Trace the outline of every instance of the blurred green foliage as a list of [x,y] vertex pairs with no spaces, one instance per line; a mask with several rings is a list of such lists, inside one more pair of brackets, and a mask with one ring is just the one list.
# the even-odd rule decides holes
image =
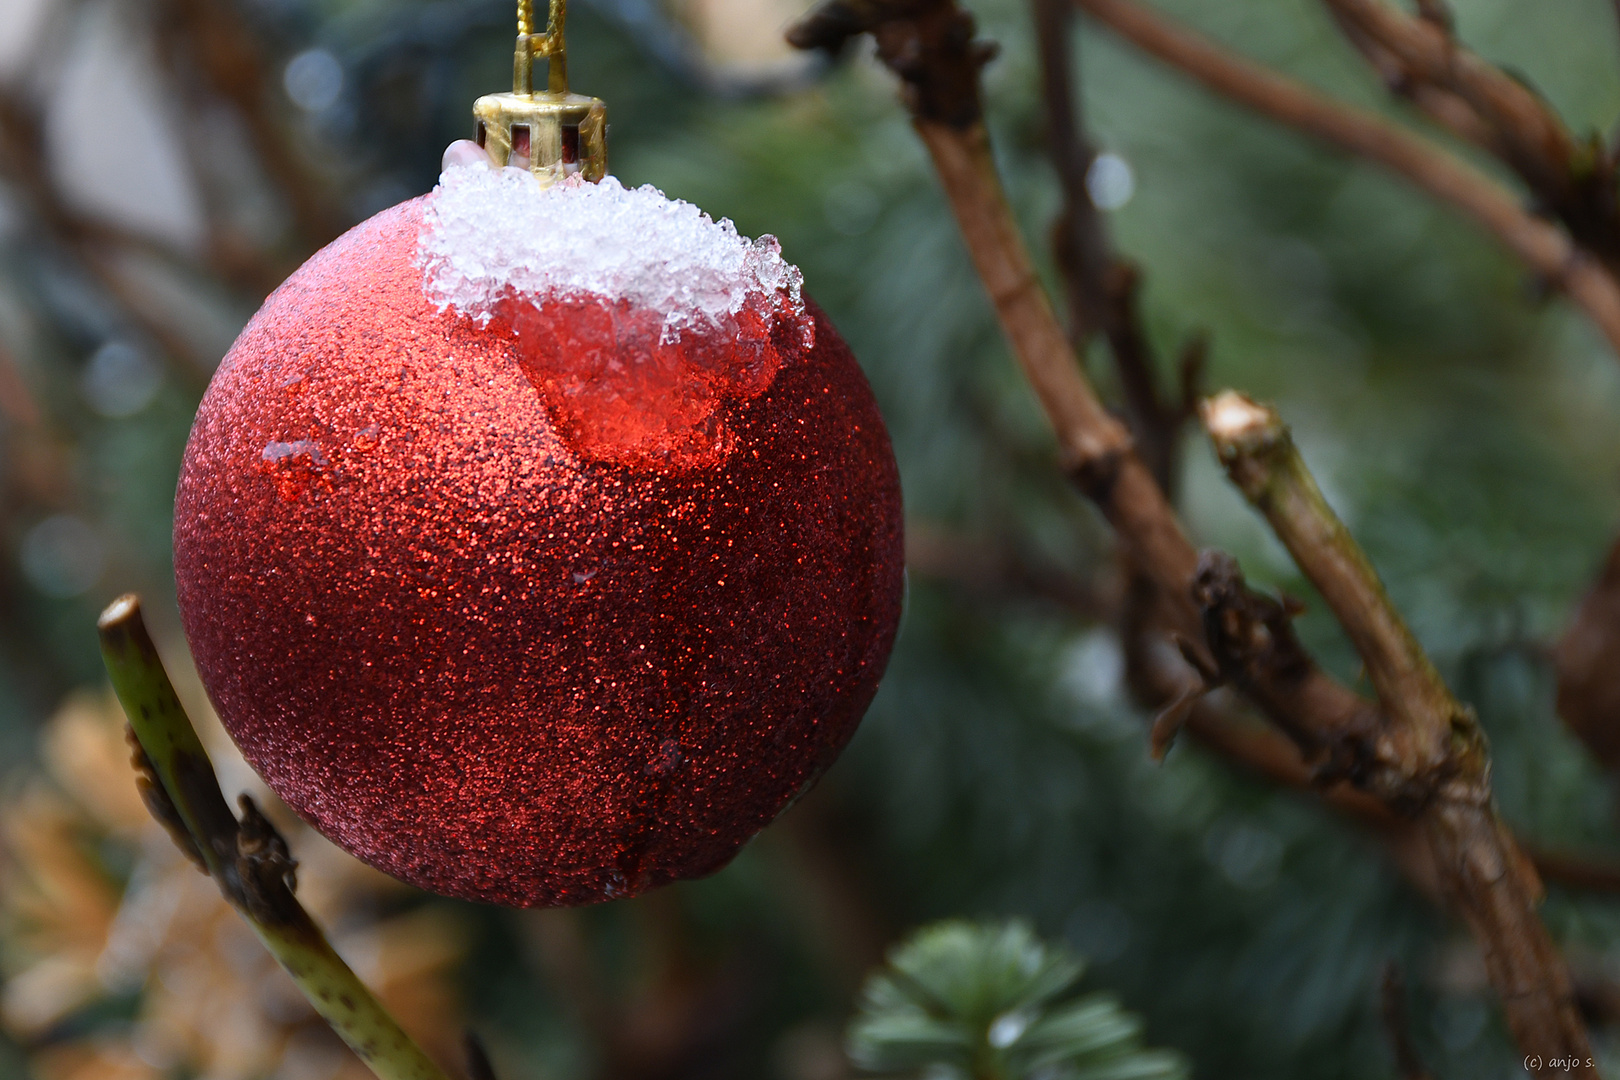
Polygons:
[[978,925],[955,920],[926,925],[891,950],[886,966],[871,976],[862,992],[861,1009],[850,1030],[850,1055],[857,1065],[878,1074],[920,1075],[948,1080],[1186,1080],[1187,1066],[1174,1054],[1141,1048],[1141,1021],[1120,1009],[1115,999],[1101,993],[1063,1001],[1084,970],[1084,963],[1066,950],[1045,946],[1023,922]]
[[[1556,722],[1545,647],[1596,567],[1620,517],[1620,368],[1576,312],[1540,296],[1521,268],[1458,216],[1382,174],[1219,103],[1088,26],[1076,41],[1089,120],[1098,142],[1133,166],[1136,195],[1109,218],[1121,250],[1144,266],[1147,325],[1163,356],[1200,327],[1213,335],[1210,381],[1277,401],[1313,469],[1459,694],[1477,706],[1495,749],[1497,789],[1508,820],[1537,843],[1617,850],[1612,784]],[[1464,935],[1408,888],[1370,840],[1309,801],[1253,781],[1188,745],[1149,763],[1140,716],[1122,692],[1115,639],[1058,605],[914,576],[891,670],[860,734],[816,795],[829,837],[887,931],[945,916],[1018,917],[1092,958],[1091,978],[1145,1019],[1147,1043],[1179,1050],[1199,1077],[1307,1080],[1391,1075],[1376,986],[1386,960],[1400,961],[1414,986],[1414,1037],[1438,1076],[1493,1080],[1522,1074]],[[1013,366],[887,76],[861,55],[807,85],[764,95],[721,95],[693,80],[688,44],[656,8],[581,4],[569,22],[574,85],[610,101],[613,171],[734,219],[745,234],[774,232],[863,361],[892,430],[912,521],[1086,578],[1108,565],[1107,533],[1060,479],[1050,432]],[[179,455],[203,380],[173,361],[153,402],[130,416],[100,416],[79,390],[92,355],[114,337],[163,354],[39,222],[12,223],[0,241],[0,313],[74,481],[68,509],[92,524],[107,553],[98,583],[76,596],[49,595],[22,568],[27,536],[56,507],[30,506],[6,519],[0,640],[0,752],[12,772],[30,770],[33,732],[69,688],[98,682],[93,615],[117,591],[141,588],[158,629],[174,630],[166,536]],[[305,48],[326,48],[344,65],[345,92],[329,110],[294,118],[308,153],[329,163],[352,220],[430,187],[444,143],[466,134],[471,97],[506,84],[510,52],[507,4],[471,0],[241,0],[274,72]],[[852,982],[794,911],[794,863],[771,830],[722,873],[654,897],[585,912],[581,920],[607,994],[633,1002],[652,965],[645,927],[678,908],[686,949],[712,977],[691,1049],[667,1075],[815,1080],[802,1049],[853,1009]],[[465,980],[469,1006],[507,1079],[588,1076],[604,1054],[535,949],[531,916],[465,908],[477,932]],[[1525,75],[1581,130],[1608,128],[1620,111],[1620,35],[1603,0],[1457,0],[1459,35]],[[1040,259],[1058,195],[1044,154],[1027,10],[1008,0],[972,5],[1003,55],[987,72],[988,108],[1007,185]],[[1217,5],[1178,0],[1165,6],[1241,49],[1354,100],[1400,116],[1314,4],[1293,0]],[[1192,438],[1180,487],[1196,541],[1237,553],[1252,580],[1308,598],[1312,593]],[[1620,914],[1613,900],[1552,891],[1546,917],[1583,971],[1620,962]],[[1318,604],[1301,633],[1341,678],[1357,679],[1355,658]],[[224,315],[241,322],[257,298],[204,280]],[[1089,366],[1106,390],[1113,381],[1100,351]],[[1613,1069],[1613,1035],[1596,1033]]]

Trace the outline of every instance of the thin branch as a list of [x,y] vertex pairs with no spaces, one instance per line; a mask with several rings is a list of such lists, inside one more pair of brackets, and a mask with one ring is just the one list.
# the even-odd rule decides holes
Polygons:
[[1563,721],[1579,737],[1596,759],[1609,769],[1620,769],[1620,666],[1613,661],[1620,646],[1620,539],[1612,545],[1600,574],[1578,606],[1573,618],[1552,652],[1557,675],[1556,709]]
[[1573,851],[1528,849],[1528,853],[1539,874],[1546,880],[1577,890],[1602,893],[1620,893],[1620,860]]
[[1219,457],[1239,490],[1264,514],[1302,572],[1318,588],[1362,658],[1386,714],[1405,730],[1402,734],[1420,771],[1443,769],[1457,733],[1472,726],[1386,594],[1369,561],[1326,502],[1276,413],[1228,390],[1206,402],[1202,415]]
[[1539,275],[1561,289],[1586,312],[1620,355],[1620,287],[1597,260],[1584,253],[1559,228],[1527,212],[1507,191],[1473,167],[1370,112],[1334,101],[1308,86],[1233,54],[1132,0],[1072,0],[1084,11],[1134,44],[1215,91],[1281,123],[1384,166],[1431,194],[1469,214]]
[[1104,279],[1114,262],[1103,220],[1091,199],[1086,180],[1097,152],[1087,136],[1072,73],[1072,7],[1068,0],[1033,0],[1045,111],[1047,152],[1055,167],[1063,197],[1063,212],[1054,226],[1054,245],[1066,284],[1072,336],[1078,350],[1094,333],[1106,330],[1107,316],[1102,300]]
[[[1460,761],[1433,762],[1420,745],[1430,723],[1381,723],[1377,711],[1321,671],[1297,643],[1278,658],[1270,648],[1286,618],[1251,603],[1238,575],[1210,577],[1121,424],[1104,408],[1082,373],[1040,288],[1000,186],[980,112],[977,72],[990,53],[973,41],[973,19],[948,0],[827,0],[787,33],[795,46],[836,51],[857,33],[872,32],[880,58],[902,79],[901,89],[1001,325],[1054,427],[1074,479],[1119,533],[1122,553],[1164,592],[1167,625],[1190,662],[1187,682],[1207,684],[1211,670],[1240,681],[1240,689],[1305,750],[1315,741],[1335,752],[1350,779],[1398,812],[1415,813],[1447,894],[1474,930],[1512,1030],[1527,1053],[1586,1060],[1590,1049],[1573,1002],[1568,972],[1535,913],[1534,873],[1495,817],[1485,776],[1482,744],[1467,745]],[[1458,778],[1435,767],[1454,764],[1465,772]],[[1212,636],[1223,644],[1218,662]]]
[[[1542,889],[1535,871],[1497,815],[1490,790],[1488,751],[1472,712],[1456,701],[1394,608],[1368,560],[1322,496],[1276,412],[1228,391],[1205,403],[1204,420],[1216,450],[1233,481],[1267,521],[1345,629],[1366,666],[1387,717],[1385,736],[1401,740],[1435,778],[1430,797],[1419,818],[1453,903],[1473,929],[1519,1045],[1532,1055],[1556,1046],[1556,1056],[1582,1062],[1591,1058],[1586,1032],[1577,1009],[1568,970],[1535,911]],[[1590,1067],[1576,1065],[1573,1075],[1596,1075]]]
[[381,1080],[450,1080],[404,1032],[336,952],[293,895],[293,861],[282,838],[247,796],[240,799],[243,816],[239,822],[220,791],[210,760],[175,693],[142,618],[138,598],[129,593],[110,604],[98,621],[103,659],[136,741],[135,761],[143,800],[185,854],[215,880],[226,900],[240,913],[321,1016]]
[[1328,12],[1348,41],[1377,73],[1392,93],[1408,101],[1441,126],[1468,142],[1481,147],[1500,157],[1504,149],[1498,141],[1494,130],[1466,99],[1447,88],[1417,77],[1398,55],[1329,3]]
[[1561,219],[1577,242],[1613,268],[1620,264],[1620,206],[1616,200],[1614,163],[1596,146],[1579,144],[1550,105],[1527,85],[1461,46],[1451,34],[1449,18],[1407,14],[1381,0],[1322,0],[1361,51],[1377,57],[1375,64],[1395,92],[1409,97],[1448,127],[1486,147],[1522,177],[1543,210]]
[[1432,1075],[1423,1064],[1412,1037],[1406,998],[1406,985],[1398,965],[1392,961],[1385,965],[1381,986],[1381,1011],[1385,1026],[1402,1080],[1433,1080]]
[[[1047,122],[1047,149],[1055,167],[1063,196],[1063,209],[1053,228],[1053,248],[1065,285],[1072,345],[1079,354],[1095,332],[1107,339],[1124,394],[1127,415],[1137,448],[1163,490],[1171,491],[1181,430],[1191,414],[1185,403],[1193,396],[1185,392],[1167,403],[1160,387],[1153,353],[1136,307],[1140,273],[1113,250],[1104,219],[1091,199],[1087,179],[1097,153],[1086,134],[1072,69],[1074,8],[1069,0],[1033,0]],[[1191,369],[1183,364],[1184,383]]]
[[952,582],[977,595],[1044,601],[1085,622],[1110,622],[1118,615],[1121,604],[1117,583],[1104,573],[1088,579],[1036,560],[1008,544],[973,540],[957,536],[923,521],[908,521],[905,534],[907,571],[920,577]]

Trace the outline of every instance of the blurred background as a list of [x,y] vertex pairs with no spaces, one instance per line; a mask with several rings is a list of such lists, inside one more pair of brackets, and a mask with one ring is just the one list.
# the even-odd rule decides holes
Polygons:
[[[590,910],[519,913],[430,898],[366,870],[283,816],[308,904],[412,1032],[451,1059],[467,1023],[483,1036],[503,1080],[681,1077],[834,1080],[851,1075],[843,1034],[864,975],[906,930],[940,916],[1017,917],[1091,961],[1083,985],[1111,990],[1201,1077],[1392,1077],[1377,992],[1387,961],[1406,971],[1413,1037],[1439,1078],[1523,1076],[1470,940],[1407,885],[1373,841],[1308,799],[1275,789],[1186,744],[1152,764],[1110,619],[1121,585],[1106,532],[1056,469],[1053,439],[1008,355],[887,74],[861,50],[838,66],[788,53],[780,34],[803,0],[573,0],[568,29],[574,87],[610,103],[612,172],[733,219],[744,234],[774,233],[861,358],[888,421],[904,478],[911,564],[906,617],[884,686],[853,745],[816,790],[716,876]],[[365,1076],[139,807],[95,645],[95,613],[118,592],[140,590],[172,670],[189,671],[171,591],[171,500],[191,416],[213,368],[260,299],[309,254],[356,221],[433,186],[445,143],[469,135],[472,98],[508,86],[514,17],[509,0],[0,0],[0,1075],[52,1080],[307,1080]],[[1495,748],[1497,789],[1508,820],[1537,845],[1620,854],[1614,784],[1557,722],[1548,652],[1620,524],[1620,368],[1590,326],[1457,215],[1378,172],[1246,116],[1084,25],[1073,40],[1091,133],[1104,152],[1090,183],[1124,254],[1142,263],[1144,317],[1161,356],[1202,330],[1212,341],[1206,382],[1277,401],[1317,474],[1459,694],[1476,705]],[[1456,0],[1459,36],[1537,87],[1582,135],[1620,121],[1620,34],[1605,0]],[[1060,197],[1045,151],[1030,12],[1015,0],[974,0],[982,32],[1004,48],[986,73],[987,104],[1007,183],[1040,258]],[[1386,112],[1383,91],[1310,0],[1165,4],[1237,49]],[[1311,594],[1191,436],[1178,488],[1197,542],[1237,553],[1255,583]],[[1545,915],[1593,1001],[1620,981],[1620,895],[1552,888]],[[1355,660],[1318,604],[1301,620],[1302,635],[1342,678],[1356,679]],[[257,784],[210,726],[228,793]],[[1615,1009],[1592,1008],[1596,1039],[1616,1068]],[[183,677],[193,717],[208,714],[193,675]]]

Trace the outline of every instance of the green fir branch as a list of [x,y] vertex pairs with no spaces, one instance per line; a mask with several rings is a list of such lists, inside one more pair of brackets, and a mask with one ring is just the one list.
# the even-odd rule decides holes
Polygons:
[[849,1030],[849,1054],[859,1068],[880,1076],[924,1076],[932,1080],[1186,1080],[1189,1068],[1180,1054],[1141,1046],[1142,1022],[1106,993],[1067,998],[1085,969],[1083,961],[1066,950],[1040,941],[1026,923],[982,924],[948,920],[922,928],[892,950],[885,965],[870,977],[863,991],[860,1012]]

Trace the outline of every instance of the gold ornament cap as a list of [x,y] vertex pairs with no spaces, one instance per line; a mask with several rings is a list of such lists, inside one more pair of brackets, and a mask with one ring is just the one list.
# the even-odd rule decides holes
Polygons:
[[[564,29],[567,0],[550,0],[547,26],[544,33],[533,33],[533,0],[518,0],[518,22],[512,92],[481,96],[472,107],[477,124],[476,140],[496,164],[527,168],[546,187],[575,174],[595,183],[606,175],[606,105],[599,99],[568,92]],[[533,90],[533,64],[538,57],[548,61],[548,89],[538,93]]]

